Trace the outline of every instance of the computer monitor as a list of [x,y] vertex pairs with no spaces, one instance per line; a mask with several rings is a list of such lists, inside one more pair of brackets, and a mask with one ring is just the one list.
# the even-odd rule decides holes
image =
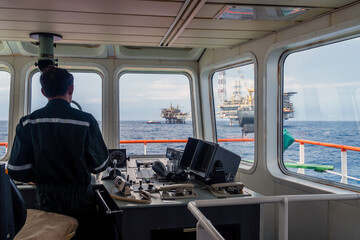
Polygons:
[[186,145],[184,150],[180,161],[179,164],[181,167],[181,168],[185,169],[189,167],[193,158],[197,145],[200,140],[195,138],[189,137]]
[[222,182],[233,182],[241,160],[240,156],[222,147],[215,143],[199,140],[198,141],[197,146],[190,165],[190,171],[194,174],[196,178],[202,181],[207,184],[217,183]]

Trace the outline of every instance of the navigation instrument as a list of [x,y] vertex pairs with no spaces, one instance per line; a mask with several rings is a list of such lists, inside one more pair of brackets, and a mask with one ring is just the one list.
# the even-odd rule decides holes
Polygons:
[[126,149],[109,149],[110,157],[109,155],[110,165],[113,168],[126,168],[126,160],[128,160],[128,158],[126,156]]

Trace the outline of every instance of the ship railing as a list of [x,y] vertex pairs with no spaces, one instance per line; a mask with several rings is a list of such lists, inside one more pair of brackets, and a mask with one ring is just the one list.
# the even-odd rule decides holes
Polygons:
[[[119,143],[122,144],[144,144],[144,155],[147,155],[147,144],[152,143],[186,143],[187,141],[187,139],[170,139],[166,140],[120,140]],[[252,138],[242,138],[238,139],[218,139],[218,142],[252,142],[255,140]]]
[[[201,212],[200,208],[204,207],[225,206],[245,205],[254,204],[265,204],[274,203],[278,205],[277,209],[278,213],[277,215],[278,239],[283,240],[288,240],[289,203],[294,202],[304,202],[327,201],[360,200],[360,194],[309,194],[307,195],[281,195],[275,196],[253,197],[233,198],[209,200],[198,200],[189,202],[187,206],[189,210],[197,220],[196,231],[196,239],[200,240],[207,239],[221,240],[225,239],[217,230],[206,216]],[[264,236],[259,236],[261,240]],[[259,235],[263,234],[261,231]]]
[[[349,179],[360,181],[360,178],[353,177],[348,175],[348,166],[347,151],[355,151],[360,152],[360,147],[356,147],[337,144],[327,143],[307,140],[299,139],[294,140],[299,143],[299,162],[292,161],[285,161],[284,163],[285,167],[294,168],[298,169],[297,173],[304,174],[306,169],[312,169],[319,172],[325,172],[336,175],[341,176],[341,183],[347,184]],[[341,150],[341,173],[332,171],[334,167],[331,165],[307,164],[305,162],[305,144],[316,145],[325,147],[336,148]],[[144,144],[144,155],[147,155],[147,144],[154,143],[186,143],[188,139],[169,139],[163,140],[120,140],[119,143],[122,144]],[[252,142],[255,140],[252,138],[239,138],[235,139],[218,139],[218,142]],[[0,147],[3,146],[7,149],[8,143],[4,142],[0,142]],[[242,160],[250,163],[254,161],[248,160]]]
[[[347,152],[348,150],[360,152],[360,147],[356,147],[336,144],[305,140],[299,139],[294,140],[299,143],[299,152],[300,150],[299,158],[299,162],[293,161],[285,161],[284,163],[285,167],[290,168],[296,168],[298,169],[297,173],[304,174],[306,169],[312,169],[318,172],[326,172],[335,175],[341,176],[341,183],[347,184],[349,178],[360,182],[360,178],[353,177],[348,175],[347,158]],[[316,145],[326,147],[337,148],[341,150],[341,173],[333,171],[334,167],[333,165],[313,164],[305,164],[305,144]],[[147,153],[147,143],[185,143],[188,141],[185,139],[173,139],[171,140],[119,140],[120,144],[144,144],[144,155],[148,154]],[[255,138],[238,138],[236,139],[218,139],[218,142],[253,142]],[[251,164],[254,161],[250,160],[241,160]]]
[[[347,150],[360,152],[360,147],[356,147],[337,144],[328,143],[313,141],[298,139],[294,139],[296,140],[294,141],[299,143],[299,163],[301,164],[305,164],[305,144],[316,145],[325,147],[336,148],[341,150],[341,173],[338,173],[334,171],[329,170],[325,170],[325,172],[341,176],[341,181],[339,182],[347,184],[348,183],[348,179],[352,179],[358,181],[360,181],[360,179],[354,177],[348,176],[347,157]],[[299,168],[297,173],[304,174],[304,170],[303,168]]]

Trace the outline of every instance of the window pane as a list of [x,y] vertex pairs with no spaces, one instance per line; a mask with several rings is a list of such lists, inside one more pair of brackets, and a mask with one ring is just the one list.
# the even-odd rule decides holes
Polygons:
[[[284,66],[284,92],[297,92],[290,98],[294,108],[294,118],[284,121],[283,126],[294,139],[301,140],[315,141],[315,143],[306,143],[299,148],[299,142],[294,142],[284,151],[283,158],[286,168],[290,171],[313,176],[337,182],[347,183],[353,185],[360,186],[360,169],[359,165],[360,159],[360,86],[360,59],[355,49],[360,49],[360,38],[356,38],[291,54],[286,59]],[[349,151],[345,146],[351,146],[356,147]],[[284,144],[289,139],[287,135],[284,139]],[[342,163],[346,163],[348,167],[342,167]],[[299,167],[307,167],[304,169]]]
[[10,73],[5,71],[0,71],[0,103],[1,101],[0,108],[0,159],[3,158],[6,153],[7,148],[5,146],[8,142],[8,126],[9,116],[10,84]]
[[[83,111],[91,113],[99,123],[101,130],[102,112],[102,80],[99,74],[92,72],[71,72],[74,77],[74,91],[72,99],[76,101],[81,106]],[[48,100],[42,95],[40,82],[39,80],[40,74],[39,72],[33,75],[32,81],[31,102],[31,112],[37,109],[44,107],[47,103]],[[73,103],[71,107],[77,108]]]
[[[120,104],[120,140],[133,140],[186,139],[193,136],[193,129],[191,115],[190,84],[189,80],[185,75],[179,74],[151,74],[129,73],[121,76],[119,82]],[[186,143],[147,143],[146,148],[146,154],[165,154],[167,147],[183,149]],[[126,148],[128,154],[132,155],[137,154],[143,155],[145,144],[120,144],[121,148]],[[173,119],[169,120],[172,115]],[[149,121],[153,121],[152,125]]]
[[[255,101],[254,94],[254,64],[250,64],[214,73],[212,80],[213,87],[214,103],[216,114],[217,137],[220,145],[240,155],[242,159],[240,166],[242,168],[250,169],[254,161],[254,141],[255,137],[254,128]],[[221,142],[222,139],[230,140],[230,142]]]

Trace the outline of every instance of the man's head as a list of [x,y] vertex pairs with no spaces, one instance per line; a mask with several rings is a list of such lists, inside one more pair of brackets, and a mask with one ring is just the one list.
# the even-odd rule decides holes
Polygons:
[[[68,72],[67,70],[55,67],[56,66],[49,66],[43,70],[40,77],[40,81],[42,88],[41,90],[45,97],[50,99],[57,98],[66,98],[66,100],[71,101],[71,97],[73,92],[73,75]],[[70,97],[70,99],[67,98]]]

